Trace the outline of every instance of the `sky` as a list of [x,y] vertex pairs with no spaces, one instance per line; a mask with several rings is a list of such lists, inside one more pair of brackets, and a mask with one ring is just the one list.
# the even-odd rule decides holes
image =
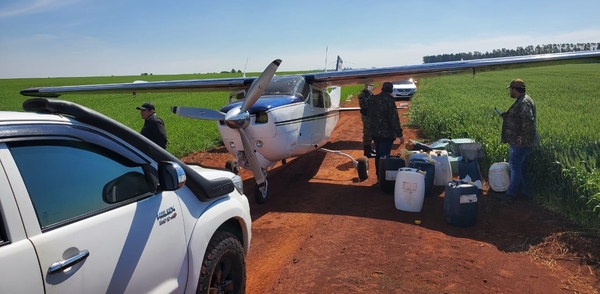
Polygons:
[[155,74],[183,74],[228,71],[233,69],[250,72],[261,72],[273,59],[283,59],[278,71],[292,71],[334,68],[337,54],[341,56],[345,67],[364,68],[422,64],[423,56],[521,47],[560,43],[600,43],[600,0],[548,1],[530,0],[376,0],[366,1],[344,0],[308,0],[298,1],[256,0],[252,1],[222,0],[169,1],[145,0],[1,0],[0,5],[0,78],[68,77]]

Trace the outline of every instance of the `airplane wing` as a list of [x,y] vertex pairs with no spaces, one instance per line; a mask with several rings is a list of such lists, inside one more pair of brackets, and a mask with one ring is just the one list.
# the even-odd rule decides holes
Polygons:
[[22,96],[46,97],[53,98],[64,94],[91,93],[127,93],[131,94],[151,92],[190,92],[197,91],[201,92],[218,91],[227,91],[248,90],[253,81],[258,77],[244,77],[240,78],[199,79],[195,80],[161,81],[154,82],[136,81],[132,83],[99,84],[93,85],[68,86],[50,87],[42,87],[25,89],[20,92]]
[[600,62],[600,50],[584,51],[535,55],[493,58],[436,63],[380,68],[348,70],[317,73],[304,75],[306,79],[321,87],[353,85],[358,84],[375,83],[413,78],[419,78],[453,74],[471,73],[512,69],[574,63],[587,63]]
[[[482,59],[414,65],[378,68],[349,70],[304,74],[304,78],[309,82],[321,87],[351,85],[369,83],[375,83],[398,80],[409,78],[418,78],[454,74],[471,73],[500,70],[574,63],[583,63],[600,62],[600,50],[572,52]],[[209,79],[151,82],[139,82],[129,83],[71,86],[31,88],[22,90],[21,94],[25,96],[44,97],[57,97],[63,94],[72,93],[131,93],[158,92],[227,91],[248,90],[257,77],[243,78]]]

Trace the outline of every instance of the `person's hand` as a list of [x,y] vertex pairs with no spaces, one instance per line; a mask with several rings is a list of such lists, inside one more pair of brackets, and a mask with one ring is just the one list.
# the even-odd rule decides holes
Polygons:
[[399,136],[400,142],[400,144],[404,144],[404,139],[402,135],[400,138]]
[[523,139],[522,141],[522,136],[517,136],[517,143],[518,145],[522,145]]

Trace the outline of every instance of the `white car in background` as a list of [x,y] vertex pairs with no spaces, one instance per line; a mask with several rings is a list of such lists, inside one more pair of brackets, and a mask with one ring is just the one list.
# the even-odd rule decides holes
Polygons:
[[417,88],[416,84],[413,79],[407,79],[405,80],[393,81],[393,89],[392,96],[396,99],[408,99],[410,100],[416,92]]
[[24,112],[0,112],[0,265],[0,293],[244,293],[246,279],[245,258],[251,242],[251,219],[248,199],[243,193],[242,178],[228,171],[206,168],[196,165],[187,165],[135,131],[93,110],[70,102],[52,99],[34,98],[23,103]]

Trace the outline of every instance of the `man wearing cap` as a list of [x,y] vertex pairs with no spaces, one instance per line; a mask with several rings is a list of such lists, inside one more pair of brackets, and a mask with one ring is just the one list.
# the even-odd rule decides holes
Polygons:
[[536,128],[536,108],[533,99],[525,93],[526,86],[524,81],[520,79],[513,79],[508,87],[510,96],[516,100],[508,110],[500,115],[503,120],[502,127],[501,138],[501,142],[509,144],[509,162],[511,173],[509,185],[505,198],[510,199],[518,196],[522,196],[530,200],[533,196],[532,185],[531,180],[525,170],[525,163],[528,156],[532,151],[533,147],[539,144],[540,140]]
[[365,84],[364,88],[358,96],[361,118],[363,126],[363,136],[364,156],[370,158],[375,157],[375,151],[371,147],[371,142],[372,140],[369,128],[368,111],[368,103],[369,99],[373,96],[372,90],[373,88],[373,84]]
[[155,113],[155,106],[151,103],[147,102],[143,103],[141,107],[136,107],[136,109],[140,110],[141,117],[145,120],[144,125],[140,133],[144,136],[158,145],[164,149],[166,149],[167,143],[167,136],[166,132],[165,125],[162,119],[158,117]]
[[385,155],[390,155],[393,143],[396,138],[400,138],[400,144],[404,143],[402,131],[397,109],[394,98],[391,94],[393,90],[393,84],[389,82],[384,82],[383,84],[381,93],[370,98],[368,104],[368,115],[371,135],[374,142],[376,154],[375,159],[376,172],[379,176],[379,159]]

